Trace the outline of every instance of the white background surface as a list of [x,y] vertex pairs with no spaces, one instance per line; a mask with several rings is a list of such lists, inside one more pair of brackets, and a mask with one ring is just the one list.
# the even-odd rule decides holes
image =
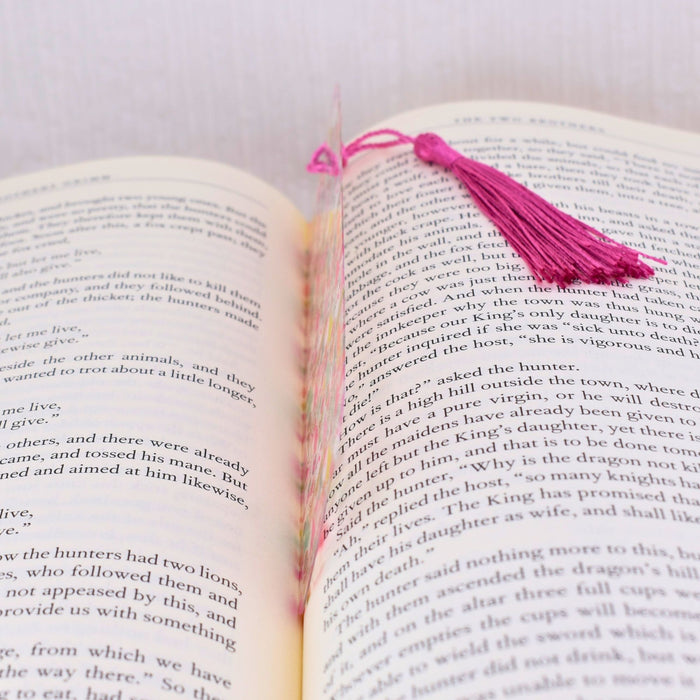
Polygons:
[[308,214],[312,206],[314,178],[303,171],[308,156],[325,135],[333,85],[341,85],[346,138],[393,113],[442,101],[494,98],[546,101],[588,108],[687,129],[700,130],[700,3],[696,0],[179,0],[0,0],[0,177],[86,159],[129,154],[180,154],[221,160],[254,173],[283,190]]

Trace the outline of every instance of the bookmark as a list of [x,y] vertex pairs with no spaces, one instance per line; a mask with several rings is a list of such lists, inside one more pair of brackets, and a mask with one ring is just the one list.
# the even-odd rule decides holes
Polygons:
[[[340,174],[337,170],[331,177],[322,177],[319,183],[315,212],[311,224],[306,258],[305,335],[307,342],[303,357],[305,388],[302,399],[303,433],[301,460],[301,505],[299,539],[298,576],[300,584],[298,610],[302,614],[314,582],[315,561],[324,543],[324,520],[331,482],[338,463],[338,452],[345,395],[344,256],[342,221],[342,190]],[[341,153],[339,97],[336,93],[328,140],[334,150],[327,146],[329,153]]]
[[630,278],[647,279],[655,273],[640,257],[662,264],[666,262],[616,242],[588,225],[561,211],[533,192],[496,169],[466,157],[453,149],[440,137],[432,133],[421,134],[415,138],[391,129],[383,129],[366,133],[341,149],[342,165],[325,144],[316,150],[306,170],[313,173],[339,174],[350,157],[362,151],[412,144],[415,155],[426,163],[439,165],[450,171],[466,188],[478,207],[492,222],[523,260],[538,282],[549,282],[565,287],[577,279],[587,283],[609,284],[615,282],[625,283]]

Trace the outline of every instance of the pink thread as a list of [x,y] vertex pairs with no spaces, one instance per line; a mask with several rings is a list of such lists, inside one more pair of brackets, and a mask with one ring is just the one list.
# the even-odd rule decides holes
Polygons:
[[[655,270],[638,259],[642,257],[662,264],[666,262],[616,242],[588,225],[559,210],[541,197],[492,167],[465,157],[453,149],[436,134],[426,133],[413,138],[392,129],[383,129],[367,133],[342,148],[341,155],[343,168],[349,158],[362,150],[381,149],[411,143],[418,158],[427,163],[440,165],[451,171],[467,189],[478,207],[494,224],[527,265],[537,280],[567,286],[577,279],[590,283],[627,282],[628,278],[649,278]],[[337,158],[323,145],[314,155],[308,169],[312,172],[339,173]],[[384,136],[393,137],[388,140],[372,140]]]

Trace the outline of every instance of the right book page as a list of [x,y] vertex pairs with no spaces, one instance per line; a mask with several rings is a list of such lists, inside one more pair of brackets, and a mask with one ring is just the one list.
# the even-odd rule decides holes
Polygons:
[[384,125],[412,134],[434,130],[463,154],[502,169],[564,210],[619,241],[667,260],[652,279],[602,287],[576,283],[564,289],[538,283],[448,172],[419,163],[409,148],[363,154],[347,167],[345,184],[347,398],[340,459],[326,514],[326,532],[305,620],[305,697],[355,698],[674,697],[697,697],[700,686],[700,276],[700,137],[560,107],[473,102],[411,112]]

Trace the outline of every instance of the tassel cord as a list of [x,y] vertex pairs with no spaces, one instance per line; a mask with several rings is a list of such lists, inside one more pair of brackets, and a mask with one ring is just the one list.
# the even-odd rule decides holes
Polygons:
[[[647,277],[654,272],[650,267],[636,260],[637,255],[662,263],[660,259],[626,247],[567,214],[555,209],[537,194],[495,169],[462,156],[452,166],[451,170],[465,186],[481,211],[492,220],[517,253],[521,255],[539,281],[562,281],[568,284],[579,276],[585,281],[595,282],[606,281],[606,268],[611,266],[615,278],[630,273],[636,276]],[[552,256],[562,268],[555,273],[550,269]]]

